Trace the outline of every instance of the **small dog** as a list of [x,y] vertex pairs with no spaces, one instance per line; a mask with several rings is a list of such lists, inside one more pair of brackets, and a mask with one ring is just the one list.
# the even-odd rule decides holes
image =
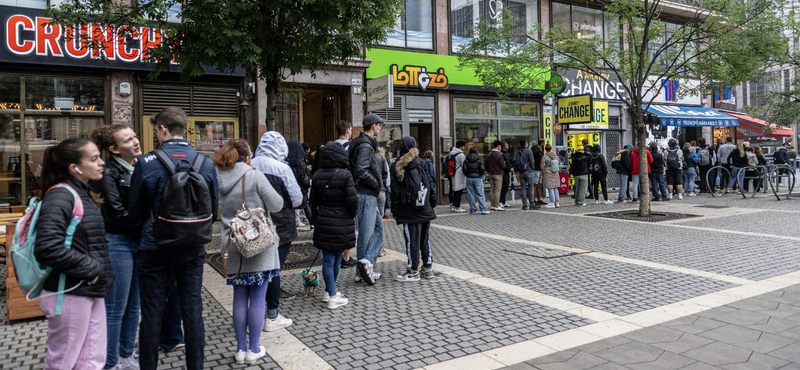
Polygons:
[[303,297],[306,298],[310,294],[315,299],[316,289],[319,285],[319,277],[317,271],[311,268],[307,268],[302,271],[301,275],[303,279],[303,287],[304,285]]

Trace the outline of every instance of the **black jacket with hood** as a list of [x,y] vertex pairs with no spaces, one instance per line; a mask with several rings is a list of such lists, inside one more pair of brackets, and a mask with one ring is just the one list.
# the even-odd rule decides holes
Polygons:
[[572,156],[572,162],[570,168],[570,174],[574,176],[579,176],[588,175],[588,168],[589,160],[590,156],[588,154],[575,151]]
[[309,205],[312,209],[312,222],[315,226],[313,241],[316,248],[327,251],[337,252],[349,249],[356,243],[354,219],[358,209],[358,201],[352,176],[348,169],[347,153],[342,145],[331,140],[324,145],[321,167],[314,175],[312,183]]
[[[599,171],[596,175],[600,176],[604,177],[608,174],[608,170],[605,158],[601,153],[601,150],[598,144],[593,149],[589,160],[590,164],[599,164]],[[592,172],[592,177],[596,174]]]
[[477,153],[470,153],[466,158],[462,167],[463,172],[467,178],[482,178],[485,172],[485,167],[483,161]]
[[92,181],[89,183],[93,191],[101,195],[103,202],[101,208],[105,224],[105,229],[106,233],[114,234],[133,235],[133,230],[128,218],[128,203],[132,173],[125,169],[121,163],[119,163],[115,157],[110,157],[105,163],[102,180]]
[[348,151],[348,161],[349,167],[354,178],[357,193],[370,195],[377,197],[380,191],[382,178],[381,175],[382,170],[379,166],[374,155],[377,148],[377,140],[362,132],[360,135],[351,141]]
[[[38,262],[45,266],[52,267],[52,271],[44,283],[44,289],[53,292],[57,292],[60,274],[66,275],[66,290],[80,284],[78,287],[66,294],[96,298],[105,298],[115,280],[108,253],[103,216],[91,198],[89,186],[69,175],[64,182],[72,187],[80,197],[83,204],[83,217],[76,227],[70,250],[64,246],[68,226],[71,222],[74,198],[71,192],[64,188],[57,188],[47,191],[42,201],[38,222],[38,230],[34,248],[34,254]],[[88,284],[97,277],[98,281],[93,284]]]
[[[401,141],[401,157],[392,163],[390,170],[391,180],[391,208],[393,217],[398,224],[411,224],[428,222],[437,218],[434,209],[438,201],[436,192],[425,161],[419,157],[419,153],[414,138],[410,137],[404,137]],[[417,173],[416,175],[428,189],[429,199],[424,205],[419,207],[414,204],[403,204],[401,193],[403,191],[405,183],[410,177],[412,171]]]

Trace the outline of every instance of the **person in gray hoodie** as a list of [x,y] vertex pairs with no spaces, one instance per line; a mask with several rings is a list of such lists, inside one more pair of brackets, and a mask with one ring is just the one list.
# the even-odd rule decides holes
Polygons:
[[[283,208],[278,212],[271,213],[280,242],[278,247],[281,269],[284,264],[291,248],[291,242],[297,238],[297,232],[293,209],[297,207],[303,202],[302,192],[286,159],[288,155],[288,146],[283,136],[276,131],[267,131],[262,136],[251,162],[255,169],[263,173],[274,189],[280,194],[284,201]],[[280,292],[280,276],[275,276],[267,289],[267,310],[264,331],[274,331],[291,325],[292,321],[279,314],[279,298],[291,299],[295,296]]]
[[460,207],[461,203],[461,199],[467,183],[466,176],[461,169],[462,169],[466,157],[463,150],[466,145],[464,141],[460,140],[456,142],[456,146],[452,148],[450,154],[455,160],[455,168],[454,175],[450,180],[453,193],[453,196],[451,200],[451,210],[456,213],[464,213],[465,211]]
[[[263,319],[266,309],[265,301],[268,285],[273,278],[280,275],[280,260],[277,246],[273,246],[258,255],[246,259],[241,256],[235,246],[231,245],[229,224],[239,211],[246,207],[251,209],[262,208],[270,219],[269,213],[281,211],[285,201],[271,185],[265,176],[251,166],[251,152],[248,143],[241,139],[233,139],[220,149],[213,160],[216,166],[222,222],[221,243],[221,252],[227,260],[226,283],[234,286],[233,303],[233,321],[237,344],[237,349],[234,355],[236,363],[253,363],[264,356],[266,352],[263,346],[258,346],[264,323]],[[250,342],[248,347],[247,337],[248,330]]]

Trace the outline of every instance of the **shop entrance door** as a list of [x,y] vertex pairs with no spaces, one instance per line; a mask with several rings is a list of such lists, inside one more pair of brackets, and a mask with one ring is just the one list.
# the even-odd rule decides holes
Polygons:
[[[238,119],[234,117],[193,117],[191,116],[187,118],[187,127],[186,138],[191,144],[196,151],[200,152],[213,159],[217,151],[231,139],[238,138],[239,126]],[[143,133],[148,133],[148,138],[144,138],[145,134],[141,140],[143,152],[147,153],[158,147],[158,142],[153,125],[150,122],[150,116],[143,116]]]

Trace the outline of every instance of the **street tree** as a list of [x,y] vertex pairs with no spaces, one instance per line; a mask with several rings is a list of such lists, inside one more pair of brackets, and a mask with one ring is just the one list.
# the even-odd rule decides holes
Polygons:
[[[328,65],[346,65],[354,58],[362,57],[366,49],[385,40],[403,5],[403,0],[193,0],[189,1],[171,0],[119,1],[105,0],[77,0],[64,2],[47,10],[54,22],[75,31],[71,35],[79,35],[81,25],[89,24],[118,25],[150,25],[162,30],[161,41],[148,50],[146,58],[154,64],[149,77],[155,78],[179,65],[184,80],[203,75],[209,67],[228,73],[241,67],[249,76],[265,79],[267,86],[267,125],[269,130],[275,130],[275,111],[280,83],[290,76],[301,73],[305,69],[314,75]],[[102,49],[103,45],[90,35],[83,35],[83,43],[89,48]],[[133,28],[121,29],[119,37],[140,37]],[[180,20],[176,22],[169,18],[170,13],[179,14]]]
[[[605,36],[556,25],[546,30],[540,25],[521,30],[515,23],[512,13],[505,10],[497,20],[482,21],[476,29],[476,37],[459,50],[460,67],[474,68],[486,87],[496,89],[501,97],[526,94],[554,69],[579,68],[608,83],[623,100],[639,149],[639,168],[647,168],[646,145],[647,132],[645,120],[646,111],[663,88],[661,79],[697,79],[697,84],[681,87],[678,92],[679,97],[711,91],[711,83],[733,84],[750,80],[764,72],[771,56],[782,51],[787,42],[783,34],[783,21],[775,13],[784,3],[780,0],[743,1],[739,0],[682,0],[678,2],[654,0],[589,1],[603,7],[607,19],[612,19],[613,27]],[[640,176],[639,217],[651,216],[648,176]],[[680,15],[667,15],[667,7],[680,8]],[[614,76],[621,84],[611,83]]]

